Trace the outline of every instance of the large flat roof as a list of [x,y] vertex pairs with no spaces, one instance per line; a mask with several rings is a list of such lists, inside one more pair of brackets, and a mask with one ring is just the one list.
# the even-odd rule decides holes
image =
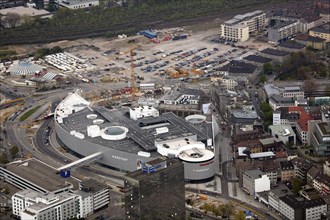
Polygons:
[[64,187],[69,183],[73,185],[73,189],[79,189],[79,181],[72,177],[64,178],[57,174],[56,173],[56,169],[34,158],[33,158],[19,162],[10,163],[6,165],[6,169],[11,172],[41,187],[50,192],[55,191]]
[[[135,121],[129,118],[128,111],[122,110],[110,110],[103,107],[97,107],[95,108],[86,108],[78,112],[74,113],[63,119],[62,127],[69,132],[74,131],[84,134],[87,141],[106,147],[126,152],[135,154],[141,151],[146,151],[152,154],[158,155],[155,143],[155,139],[167,139],[168,137],[179,138],[192,133],[197,135],[197,140],[202,141],[206,141],[209,136],[191,125],[183,119],[178,117],[172,113],[165,113],[158,117],[149,117],[141,118]],[[128,130],[126,138],[119,140],[106,140],[100,137],[96,137],[92,138],[87,135],[87,126],[93,125],[93,121],[86,118],[88,114],[95,114],[98,119],[103,119],[105,122],[99,125],[101,129],[112,126],[122,126],[127,128]],[[168,133],[158,134],[156,135],[155,130],[156,127],[168,127]]]

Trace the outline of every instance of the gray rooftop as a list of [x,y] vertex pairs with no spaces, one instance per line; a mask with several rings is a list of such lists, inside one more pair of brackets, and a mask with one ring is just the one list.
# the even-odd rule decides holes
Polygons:
[[78,189],[79,185],[79,181],[71,177],[67,178],[63,178],[58,174],[56,174],[56,169],[36,159],[33,158],[31,159],[20,162],[7,164],[7,170],[37,185],[50,192],[58,190],[68,185],[67,183],[73,184],[73,189]]
[[[157,149],[155,146],[155,139],[177,138],[194,134],[197,134],[197,140],[205,141],[209,138],[206,134],[191,125],[182,118],[178,117],[171,112],[165,113],[158,117],[151,117],[141,118],[135,121],[129,118],[128,114],[123,110],[109,110],[103,107],[98,107],[93,109],[87,108],[81,111],[72,114],[68,117],[63,119],[63,124],[60,125],[69,132],[73,130],[84,134],[87,141],[97,144],[101,146],[111,148],[130,153],[137,153],[140,151],[145,151],[149,152],[153,155],[158,157]],[[87,126],[93,125],[93,120],[87,120],[86,116],[91,113],[96,115],[100,118],[104,119],[104,123],[99,125],[101,129],[111,126],[124,126],[129,130],[126,138],[118,141],[105,140],[100,137],[96,137],[92,138],[87,135]],[[166,133],[156,135],[155,130],[155,126],[167,127],[170,130]]]
[[246,170],[243,172],[249,176],[249,177],[253,179],[257,179],[261,177],[263,175],[265,175],[265,173],[258,169],[254,170]]
[[289,21],[284,21],[279,23],[272,27],[272,29],[280,29],[295,23],[298,21],[292,20],[287,20]]

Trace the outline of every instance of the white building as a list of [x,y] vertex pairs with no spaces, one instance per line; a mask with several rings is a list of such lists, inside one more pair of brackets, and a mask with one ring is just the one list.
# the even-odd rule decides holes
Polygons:
[[325,201],[321,198],[318,199],[306,200],[303,198],[297,197],[293,195],[286,195],[288,196],[281,197],[279,201],[279,210],[276,211],[278,211],[289,220],[317,220],[321,219],[321,214],[323,214],[327,212],[327,205]]
[[249,31],[248,26],[242,25],[243,24],[238,24],[232,25],[224,23],[225,24],[221,24],[221,37],[222,37],[228,40],[231,40],[244,42],[248,40],[249,38]]
[[50,193],[42,193],[29,189],[20,191],[12,196],[12,206],[14,215],[21,218],[21,220],[42,219],[56,219],[56,220],[76,218],[84,218],[88,216],[108,204],[110,199],[108,187],[94,180],[91,179],[80,182],[80,189],[72,192],[63,192],[58,194]]
[[88,179],[90,180],[85,180],[79,183],[80,192],[81,191],[88,193],[90,193],[92,197],[88,200],[92,199],[92,210],[95,211],[105,206],[109,203],[110,199],[109,194],[110,193],[109,188],[93,179]]
[[248,40],[249,36],[249,34],[262,30],[265,26],[266,20],[266,16],[264,12],[259,10],[252,12],[241,15],[237,15],[233,18],[225,22],[221,26],[221,34],[220,32],[221,37],[230,40],[234,40],[243,42]]
[[144,107],[140,107],[132,109],[130,107],[130,118],[134,120],[136,120],[140,118],[147,117],[158,117],[159,115],[159,111],[153,107],[149,106],[142,106]]
[[56,219],[61,220],[73,218],[80,218],[77,204],[79,201],[77,195],[67,192],[56,194],[52,193],[46,194],[39,193],[29,189],[28,190],[24,190],[17,193],[12,196],[12,200],[13,214],[23,220],[41,219],[46,220]]
[[270,208],[276,210],[277,212],[280,208],[279,201],[280,203],[280,198],[287,195],[293,195],[292,191],[288,189],[285,185],[280,184],[279,186],[275,188],[270,190],[268,194],[268,203]]
[[283,142],[284,144],[289,143],[294,146],[296,145],[296,135],[292,129],[293,128],[289,125],[270,125],[269,128],[269,130],[272,136],[277,140],[279,140]]
[[260,192],[269,191],[270,189],[270,180],[268,176],[263,172],[259,170],[245,170],[247,171],[243,171],[243,190],[252,195],[256,195],[254,194]]

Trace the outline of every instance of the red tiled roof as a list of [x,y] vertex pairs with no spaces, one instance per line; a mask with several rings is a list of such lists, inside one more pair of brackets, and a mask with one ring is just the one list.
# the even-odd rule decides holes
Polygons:
[[287,157],[287,153],[284,151],[278,151],[275,153],[277,159],[278,158],[286,158]]
[[308,131],[308,126],[307,124],[309,120],[313,120],[314,118],[307,113],[303,107],[298,106],[294,106],[292,107],[288,107],[288,112],[296,112],[300,114],[298,124],[303,131]]

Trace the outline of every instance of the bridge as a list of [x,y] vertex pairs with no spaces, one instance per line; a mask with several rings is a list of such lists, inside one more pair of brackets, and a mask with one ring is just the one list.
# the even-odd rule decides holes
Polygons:
[[87,165],[93,162],[102,158],[102,152],[98,152],[96,153],[95,153],[80,159],[76,161],[74,161],[70,163],[56,169],[60,174],[63,177],[69,177],[70,175],[70,170],[74,168],[81,167],[79,166]]

